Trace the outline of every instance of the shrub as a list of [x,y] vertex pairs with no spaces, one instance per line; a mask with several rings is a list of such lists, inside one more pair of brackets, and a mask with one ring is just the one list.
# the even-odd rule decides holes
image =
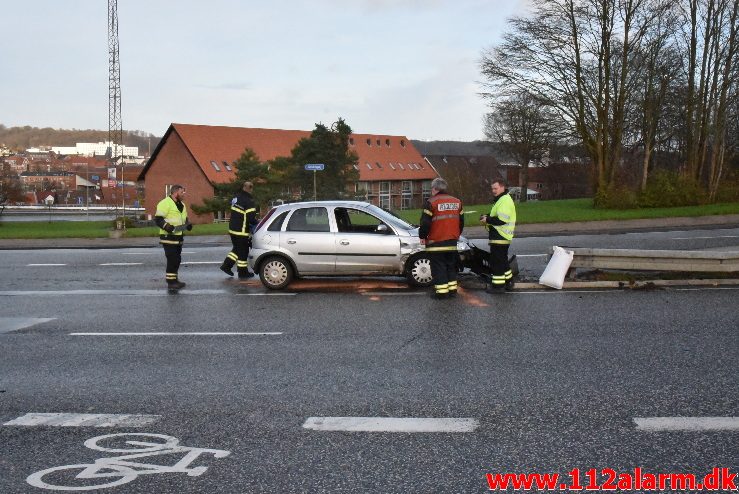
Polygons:
[[628,209],[633,209],[638,207],[636,192],[625,186],[612,186],[605,189],[599,189],[594,198],[594,207],[597,209],[615,209],[619,210]]
[[666,207],[688,206],[704,204],[708,202],[708,198],[706,190],[695,180],[684,177],[675,172],[660,170],[655,170],[649,178],[646,189],[638,195],[638,206],[647,208]]
[[112,222],[112,228],[116,230],[118,222],[121,222],[121,224],[124,224],[126,229],[133,228],[135,228],[135,222],[132,218],[119,216],[115,218]]

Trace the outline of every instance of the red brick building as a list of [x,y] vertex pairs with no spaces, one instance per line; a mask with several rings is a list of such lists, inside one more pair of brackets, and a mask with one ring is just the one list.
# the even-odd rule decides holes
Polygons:
[[[168,193],[170,185],[181,184],[187,187],[187,203],[201,204],[203,199],[214,195],[213,184],[228,182],[234,179],[235,171],[232,165],[249,146],[263,162],[281,156],[288,157],[299,140],[311,136],[309,131],[194,125],[172,123],[139,176],[144,181],[146,213],[153,215],[157,204]],[[406,137],[385,135],[351,134],[349,148],[359,156],[355,167],[359,172],[359,181],[351,187],[358,198],[389,209],[420,208],[424,199],[430,195],[430,182],[439,174],[423,158]],[[192,222],[203,223],[212,221],[212,215],[196,215],[191,212]]]

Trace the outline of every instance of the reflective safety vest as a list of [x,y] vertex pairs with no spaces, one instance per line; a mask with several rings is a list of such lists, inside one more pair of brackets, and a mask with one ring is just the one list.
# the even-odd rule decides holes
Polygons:
[[427,239],[427,243],[426,250],[435,250],[431,245],[441,242],[454,244],[449,250],[456,250],[456,241],[461,234],[460,222],[460,218],[463,213],[462,208],[462,202],[457,198],[447,194],[440,193],[428,198],[427,205],[430,209],[424,209],[424,214],[431,216],[431,224]]
[[175,227],[175,231],[170,233],[161,228],[159,229],[160,243],[166,243],[177,244],[182,243],[187,217],[187,209],[184,203],[182,203],[183,208],[181,212],[178,209],[176,202],[169,196],[157,204],[155,216],[159,216],[164,218],[165,223]]
[[[497,243],[504,244],[510,244],[514,234],[516,219],[516,210],[514,202],[510,195],[506,192],[499,197],[493,205],[489,214],[490,217],[496,217],[506,223],[502,225],[486,225],[489,230],[495,229],[491,233],[489,243],[493,244]],[[496,231],[497,235],[492,234]]]

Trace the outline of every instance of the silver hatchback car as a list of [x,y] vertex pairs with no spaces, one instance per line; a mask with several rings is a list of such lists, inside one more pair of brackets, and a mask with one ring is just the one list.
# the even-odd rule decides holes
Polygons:
[[[319,201],[284,204],[271,209],[255,229],[248,262],[268,289],[283,289],[296,277],[313,276],[397,275],[406,277],[411,284],[417,286],[429,286],[432,282],[429,257],[419,239],[417,227],[374,205],[357,201]],[[471,255],[471,246],[465,238],[460,238],[458,249],[461,262]]]

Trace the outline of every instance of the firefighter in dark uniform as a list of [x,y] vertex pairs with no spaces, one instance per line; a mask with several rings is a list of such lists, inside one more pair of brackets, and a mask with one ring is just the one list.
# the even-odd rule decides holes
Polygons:
[[425,240],[426,246],[425,251],[429,253],[432,274],[436,298],[456,297],[458,287],[457,282],[458,240],[464,227],[464,218],[461,200],[446,193],[448,186],[447,182],[441,178],[437,178],[432,181],[431,188],[432,195],[424,204],[419,232],[419,237]]
[[238,279],[252,278],[255,274],[248,271],[248,255],[251,244],[251,232],[254,226],[258,223],[255,204],[251,194],[254,183],[247,181],[231,201],[231,214],[229,224],[229,232],[233,247],[219,268],[230,277],[234,275],[232,270],[233,266],[237,266]]
[[170,189],[170,195],[158,203],[154,220],[159,229],[160,243],[163,247],[166,259],[166,280],[168,288],[176,290],[184,287],[185,283],[178,280],[178,270],[181,263],[181,254],[185,230],[192,231],[192,225],[187,216],[187,208],[182,201],[186,191],[182,185],[172,185]]
[[491,277],[491,284],[486,286],[486,290],[490,293],[501,293],[507,290],[510,291],[514,289],[513,276],[509,263],[508,252],[514,234],[516,219],[516,210],[514,202],[506,188],[506,183],[502,179],[494,181],[491,185],[491,190],[494,196],[493,203],[490,214],[480,216],[480,221],[487,226],[489,234]]

